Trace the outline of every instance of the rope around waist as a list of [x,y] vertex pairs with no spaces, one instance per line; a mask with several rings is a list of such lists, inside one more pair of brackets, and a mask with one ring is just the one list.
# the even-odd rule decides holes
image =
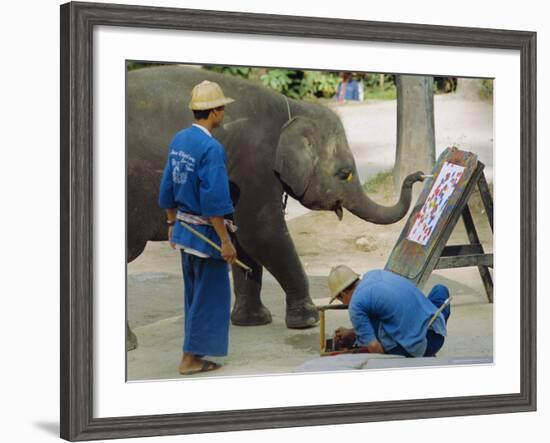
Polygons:
[[[178,210],[176,216],[177,220],[182,221],[189,224],[200,225],[205,225],[212,226],[212,224],[208,218],[202,216],[186,213]],[[238,228],[231,220],[224,219],[224,223],[227,229],[232,233],[236,232]]]

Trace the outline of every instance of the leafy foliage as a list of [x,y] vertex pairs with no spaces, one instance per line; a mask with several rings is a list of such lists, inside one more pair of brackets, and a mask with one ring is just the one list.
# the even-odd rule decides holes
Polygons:
[[339,82],[339,78],[336,74],[318,71],[304,71],[304,77],[299,88],[299,94],[301,98],[328,98],[333,97],[336,93]]
[[250,77],[251,72],[253,68],[245,67],[234,67],[211,65],[213,66],[204,66],[205,69],[224,74],[227,74],[247,79]]
[[363,78],[364,86],[364,95],[366,100],[396,100],[396,94],[395,75],[391,74],[365,74]]
[[127,72],[131,71],[144,68],[151,67],[167,65],[169,64],[164,63],[150,63],[134,62],[128,61],[126,64]]
[[365,88],[365,100],[395,100],[397,97],[397,91],[396,86],[393,82],[388,84],[384,84],[383,88],[378,87],[374,88]]
[[[291,98],[311,100],[318,99],[331,99],[335,97],[340,79],[339,73],[332,71],[316,71],[276,68],[262,68],[214,65],[204,65],[203,69],[262,83],[266,86]],[[362,81],[364,89],[364,100],[396,100],[395,74],[369,73],[354,73],[353,77]],[[437,77],[434,83],[434,92],[444,93],[448,92],[449,78]],[[130,71],[147,67],[163,65],[162,63],[127,62],[127,70]],[[484,83],[483,95],[487,97],[492,97],[492,81],[487,79]]]
[[263,84],[283,94],[292,98],[300,98],[295,86],[294,83],[293,77],[296,76],[296,71],[284,69],[277,69],[279,68],[266,70],[260,77],[260,79]]
[[493,96],[493,80],[489,79],[484,79],[482,82],[481,86],[480,97],[483,99],[488,100],[492,100]]
[[363,79],[364,84],[366,89],[388,89],[395,85],[395,75],[391,74],[364,74]]

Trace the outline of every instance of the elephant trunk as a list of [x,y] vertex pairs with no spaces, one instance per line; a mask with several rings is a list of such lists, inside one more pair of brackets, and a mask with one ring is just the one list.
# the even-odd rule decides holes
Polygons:
[[407,213],[410,207],[412,196],[412,187],[415,182],[424,180],[424,176],[422,172],[416,172],[407,176],[403,182],[398,202],[392,206],[386,206],[380,205],[372,200],[363,192],[350,202],[344,202],[344,207],[358,217],[366,221],[377,224],[392,224],[402,219]]

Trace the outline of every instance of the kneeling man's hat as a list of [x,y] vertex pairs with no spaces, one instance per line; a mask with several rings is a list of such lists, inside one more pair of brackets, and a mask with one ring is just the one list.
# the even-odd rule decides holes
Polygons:
[[347,288],[353,283],[361,277],[346,265],[340,265],[331,269],[328,279],[329,290],[331,294],[331,298],[329,304],[333,302],[342,291]]

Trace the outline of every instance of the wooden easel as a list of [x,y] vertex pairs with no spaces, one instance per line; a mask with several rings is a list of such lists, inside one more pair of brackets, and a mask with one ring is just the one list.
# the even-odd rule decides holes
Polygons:
[[447,226],[445,238],[440,238],[441,247],[439,244],[433,256],[419,279],[418,286],[422,287],[434,269],[445,269],[463,267],[477,266],[486,291],[489,303],[493,303],[493,281],[489,269],[493,267],[493,253],[484,253],[484,248],[480,241],[468,204],[468,200],[477,184],[490,228],[493,233],[493,199],[483,171],[484,165],[478,161],[478,167],[473,177],[471,190],[464,192],[465,199],[462,210],[456,212],[462,217],[469,240],[469,244],[457,245],[446,245],[447,241],[456,225],[456,221]]
[[[446,225],[436,242],[421,272],[411,280],[421,289],[425,284],[434,269],[444,269],[477,266],[481,276],[489,302],[493,303],[493,281],[489,269],[493,267],[493,254],[485,252],[478,235],[468,203],[476,186],[478,187],[487,218],[492,232],[493,232],[493,200],[484,173],[484,164],[478,161],[477,166],[468,184],[465,188],[454,210],[450,216]],[[457,223],[460,218],[463,219],[469,243],[460,245],[446,245]],[[386,268],[390,270],[387,263]]]

